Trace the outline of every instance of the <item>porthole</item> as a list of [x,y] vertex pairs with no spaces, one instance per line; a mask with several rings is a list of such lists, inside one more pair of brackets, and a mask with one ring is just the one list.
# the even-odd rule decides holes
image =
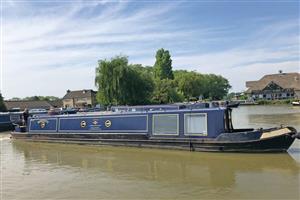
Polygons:
[[111,121],[110,120],[106,120],[105,123],[105,125],[107,128],[111,126]]
[[86,126],[86,121],[81,121],[80,126],[82,127],[80,128],[85,128]]

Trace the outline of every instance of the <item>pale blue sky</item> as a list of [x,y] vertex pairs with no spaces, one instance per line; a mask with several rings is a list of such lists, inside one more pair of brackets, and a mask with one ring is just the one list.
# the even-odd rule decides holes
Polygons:
[[245,81],[257,79],[268,73],[277,73],[280,68],[285,72],[299,72],[299,1],[167,1],[39,1],[2,1],[2,64],[1,85],[3,94],[6,98],[39,95],[52,95],[62,97],[67,89],[95,89],[94,84],[95,68],[99,59],[107,59],[120,54],[129,56],[129,63],[139,63],[145,65],[153,65],[155,61],[155,53],[157,49],[162,48],[168,49],[172,56],[174,69],[182,69],[193,70],[203,73],[216,73],[228,78],[233,87],[231,91],[240,91],[245,90]]

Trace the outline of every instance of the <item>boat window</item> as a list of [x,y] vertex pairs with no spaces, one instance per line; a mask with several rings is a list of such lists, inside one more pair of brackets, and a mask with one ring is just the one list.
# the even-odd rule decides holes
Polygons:
[[153,134],[156,135],[178,135],[179,133],[178,128],[179,130],[178,123],[178,114],[157,114],[153,115]]
[[207,114],[205,113],[192,113],[188,114],[185,114],[185,135],[207,135]]

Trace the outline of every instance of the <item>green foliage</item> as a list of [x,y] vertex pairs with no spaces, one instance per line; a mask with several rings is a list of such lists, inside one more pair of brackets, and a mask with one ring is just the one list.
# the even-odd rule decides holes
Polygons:
[[126,68],[125,75],[122,79],[120,83],[121,85],[121,94],[119,104],[126,105],[130,105],[145,104],[150,103],[150,97],[154,88],[154,84],[152,78],[146,73],[142,70],[137,70],[135,67],[129,66],[127,67]]
[[165,79],[161,80],[157,79],[155,83],[155,89],[153,93],[152,102],[157,104],[161,104],[179,102],[184,100],[183,95],[182,95],[176,91],[176,85],[175,81],[169,79]]
[[6,112],[7,110],[6,106],[5,106],[3,98],[1,92],[0,94],[0,112]]
[[224,98],[228,92],[231,86],[229,84],[228,80],[221,76],[219,76],[212,74],[205,75],[193,71],[191,72],[184,70],[179,70],[174,72],[175,78],[176,84],[177,82],[178,89],[184,96],[186,100],[194,99],[199,97],[201,96],[206,99],[215,100],[219,100]]
[[200,96],[206,99],[219,100],[226,96],[230,87],[228,80],[223,77],[212,74],[207,75],[183,70],[172,71],[172,61],[168,50],[159,49],[156,54],[156,61],[154,67],[144,67],[138,64],[133,64],[129,65],[127,57],[123,56],[117,56],[109,60],[100,60],[96,69],[96,76],[95,83],[98,88],[97,99],[102,105],[126,105],[149,104],[153,103],[158,104],[178,102],[186,100],[197,100]]
[[245,94],[242,95],[238,98],[241,100],[248,100],[250,98]]
[[260,105],[274,105],[287,104],[291,104],[294,100],[295,99],[290,99],[274,100],[266,100],[262,99],[255,102],[258,103]]
[[172,62],[170,54],[168,50],[164,50],[163,47],[156,52],[156,61],[154,67],[154,77],[160,79],[174,79],[173,71],[172,70]]
[[122,78],[124,74],[125,69],[128,64],[128,62],[127,57],[125,57],[117,56],[109,61],[107,60],[102,60],[98,61],[98,66],[96,69],[96,86],[98,86],[98,91],[97,98],[99,102],[105,105],[116,104],[117,104],[120,98],[121,90],[120,85],[120,81]]
[[123,56],[118,56],[109,60],[101,60],[98,62],[98,66],[96,70],[96,86],[98,86],[98,91],[97,98],[99,102],[105,105],[120,105],[118,104],[127,105],[144,104],[149,103],[150,97],[154,88],[154,84],[151,75],[147,72],[150,69],[144,68],[140,65],[128,65],[128,61],[127,57]]
[[229,90],[231,87],[227,79],[224,78],[224,77],[213,74],[208,74],[210,75],[206,75],[206,90],[204,94],[204,97],[209,98],[213,100],[220,100],[224,98],[227,94]]
[[22,99],[18,97],[14,97],[8,100],[17,101],[23,100]]
[[184,96],[186,100],[194,99],[199,97],[199,96],[203,95],[204,91],[204,77],[203,75],[192,71],[193,72],[189,72],[185,70],[179,70],[174,72],[175,78],[175,80],[177,84],[178,89]]
[[247,94],[243,93],[238,93],[232,92],[228,94],[226,98],[226,100],[248,100],[249,98]]
[[32,96],[30,97],[26,97],[22,99],[14,97],[12,100],[21,100],[36,101],[42,100],[47,101],[54,101],[59,99],[58,97],[52,96]]

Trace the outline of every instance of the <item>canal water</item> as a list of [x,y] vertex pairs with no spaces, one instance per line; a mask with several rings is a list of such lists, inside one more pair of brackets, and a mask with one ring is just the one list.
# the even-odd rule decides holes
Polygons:
[[[295,141],[288,153],[270,154],[211,153],[148,149],[113,147],[105,147],[59,144],[35,143],[11,140],[8,133],[0,134],[1,146],[1,199],[5,200],[10,199],[300,199],[300,141]],[[233,111],[233,121],[235,127],[271,127],[277,125],[291,125],[300,130],[300,107],[276,106],[242,106]]]

